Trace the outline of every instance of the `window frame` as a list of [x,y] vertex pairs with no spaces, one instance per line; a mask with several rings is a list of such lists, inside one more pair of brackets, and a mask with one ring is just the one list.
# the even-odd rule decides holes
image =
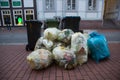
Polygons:
[[[6,21],[4,19],[4,15],[9,15],[10,17],[10,24],[11,22],[10,26],[12,26],[12,23],[11,12],[9,9],[3,9],[5,10],[1,10],[1,13],[3,22],[3,26],[7,26],[6,25],[4,21]],[[8,14],[4,14],[3,11],[9,11],[9,13]]]
[[[17,26],[23,26],[24,24],[24,20],[22,24],[23,25],[17,25],[15,19],[15,15],[21,15],[23,20],[23,16],[22,11],[23,13],[22,9],[14,9],[13,12],[13,20],[14,18],[13,22],[14,20],[14,25]],[[15,14],[15,11],[21,11],[21,13],[17,14]]]
[[1,3],[0,6],[2,8],[10,8],[10,4],[9,0],[1,0],[0,2],[8,2],[8,6],[1,6]]
[[[25,9],[24,12],[25,16],[25,20],[27,20],[26,15],[33,15],[33,21],[35,19],[34,12],[34,9]],[[33,11],[33,13],[26,13],[26,11],[30,11],[28,10]]]
[[55,12],[56,11],[56,7],[55,3],[56,5],[56,0],[52,0],[54,1],[49,0],[49,2],[48,0],[49,6],[52,1],[53,7],[54,8],[49,8],[47,11],[46,6],[46,4],[47,0],[44,0],[44,11],[47,12]]
[[[87,0],[87,12],[97,12],[98,4],[98,0],[96,0],[96,4],[94,5],[96,5],[94,10],[93,7],[90,11],[89,8],[89,0]],[[93,5],[93,0],[91,0],[92,2],[92,7]]]
[[[15,8],[21,8],[22,6],[22,1],[20,0],[12,0],[12,7]],[[18,2],[16,1],[20,1],[20,6],[15,6],[14,7],[13,2]]]
[[78,0],[75,0],[75,9],[71,9],[74,7],[72,5],[73,3],[72,4],[73,0],[70,0],[70,6],[72,6],[69,10],[67,9],[68,5],[67,1],[68,3],[68,0],[66,0],[65,5],[66,9],[65,10],[69,12],[70,10],[70,12],[73,11],[77,11],[77,5],[78,1],[77,3]]

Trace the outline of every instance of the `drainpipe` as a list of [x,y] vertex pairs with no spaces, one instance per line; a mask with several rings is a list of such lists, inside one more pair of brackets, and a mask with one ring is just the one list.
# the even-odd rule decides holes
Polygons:
[[102,27],[104,23],[105,14],[106,8],[106,0],[103,0],[102,11]]

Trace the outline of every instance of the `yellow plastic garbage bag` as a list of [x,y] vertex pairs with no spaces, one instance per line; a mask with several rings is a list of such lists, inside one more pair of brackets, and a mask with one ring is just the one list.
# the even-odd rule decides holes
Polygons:
[[43,49],[38,49],[30,53],[27,57],[27,61],[29,65],[30,65],[32,69],[42,69],[48,67],[52,62],[52,53],[50,51]]
[[78,33],[73,34],[71,40],[71,51],[72,49],[75,53],[77,57],[77,63],[81,65],[86,62],[87,62],[88,58],[88,52],[87,39],[86,38],[82,33],[78,32]]
[[73,51],[69,50],[71,49],[66,48],[63,46],[59,46],[53,49],[53,54],[54,58],[58,64],[60,66],[64,67],[66,69],[72,69],[76,67],[77,65],[76,60],[76,56]]

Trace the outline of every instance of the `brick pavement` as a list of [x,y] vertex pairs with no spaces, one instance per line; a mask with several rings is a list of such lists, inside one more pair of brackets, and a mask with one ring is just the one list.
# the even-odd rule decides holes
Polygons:
[[119,29],[120,31],[120,25],[113,22],[114,21],[105,20],[104,22],[98,21],[81,21],[80,24],[80,29],[102,29],[100,30],[107,29]]
[[[53,64],[47,68],[43,70],[35,71],[37,70],[32,70],[29,66],[26,61],[26,56],[31,52],[27,52],[25,49],[25,44],[19,45],[19,44],[1,45],[0,46],[0,80],[120,80],[120,56],[119,52],[120,48],[120,39],[116,40],[119,42],[115,43],[112,43],[114,42],[109,43],[109,47],[111,55],[109,59],[106,59],[102,61],[98,64],[96,64],[89,56],[88,62],[85,64],[81,66],[77,66],[75,69],[71,70],[64,70],[63,68],[59,67],[55,64]],[[97,32],[103,33],[108,36],[106,37],[109,39],[109,37],[109,36],[113,35],[114,32],[117,38],[118,37],[120,32],[120,30],[116,29],[97,29],[93,27],[94,28],[89,28],[92,29],[99,31]],[[15,34],[16,32],[19,33],[25,33],[26,31],[26,29],[24,28],[12,28],[12,31],[7,31],[6,28],[0,28],[0,33],[5,33],[7,34],[11,33]],[[112,39],[110,39],[111,40],[113,41],[115,37],[112,37]]]
[[47,68],[43,70],[35,71],[37,70],[32,70],[29,66],[26,61],[26,56],[31,52],[27,52],[25,49],[25,45],[1,45],[0,48],[0,80],[120,80],[120,56],[119,52],[120,48],[120,43],[109,43],[109,47],[111,55],[109,59],[106,59],[101,61],[98,64],[89,57],[88,61],[87,63],[82,65],[83,66],[77,66],[75,69],[71,70],[65,70],[62,68],[55,65],[57,64],[53,64]]

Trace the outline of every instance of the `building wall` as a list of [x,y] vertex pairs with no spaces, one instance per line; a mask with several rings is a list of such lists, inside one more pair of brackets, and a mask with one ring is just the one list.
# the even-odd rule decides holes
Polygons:
[[[10,20],[10,26],[25,26],[25,20],[36,19],[37,18],[36,13],[36,0],[0,0],[0,26],[5,27],[3,26],[7,26],[5,20],[8,16]],[[21,18],[22,22],[23,23],[20,23],[18,22],[19,16]],[[6,1],[8,4],[9,5],[6,5]]]
[[44,6],[45,2],[44,1],[46,0],[37,0],[37,19],[40,20],[52,19],[53,18],[56,16],[64,17],[67,16],[80,16],[82,20],[102,20],[103,18],[103,12],[104,4],[104,0],[97,0],[97,10],[95,11],[88,11],[87,9],[88,5],[86,4],[88,4],[88,0],[76,0],[76,4],[77,8],[76,11],[66,11],[65,8],[66,8],[65,4],[66,6],[65,1],[67,0],[55,0],[55,11],[44,11],[45,4]]
[[119,19],[119,13],[120,9],[119,6],[120,2],[119,4],[120,1],[118,0],[106,0],[106,8],[105,15],[105,19],[111,19],[115,20]]
[[[118,19],[120,23],[120,5],[118,5],[119,9],[118,12],[119,10]],[[119,1],[118,4],[120,4],[120,0],[117,1]]]
[[[0,12],[1,16],[0,14],[0,26],[6,26],[3,21],[3,15],[1,14],[2,10],[8,10],[6,9],[10,10],[11,22],[11,26],[17,26],[19,25],[15,25],[15,16],[13,12],[15,11],[13,10],[21,10],[22,12],[23,21],[27,20],[26,19],[26,10],[32,9],[33,11],[33,19],[41,20],[52,19],[56,17],[62,17],[60,18],[67,16],[80,16],[82,20],[102,20],[103,18],[103,12],[104,4],[104,0],[96,0],[97,2],[97,10],[93,11],[89,11],[87,10],[88,4],[88,0],[76,0],[76,10],[74,11],[66,11],[66,3],[65,1],[67,0],[55,0],[55,10],[53,11],[45,11],[45,0],[0,0],[1,1],[10,1],[8,2],[12,3],[12,1],[21,1],[22,3],[21,7],[13,7],[12,4],[9,4],[9,7],[4,7],[6,8],[0,7]],[[22,26],[26,25],[25,24],[25,23],[24,21]]]

